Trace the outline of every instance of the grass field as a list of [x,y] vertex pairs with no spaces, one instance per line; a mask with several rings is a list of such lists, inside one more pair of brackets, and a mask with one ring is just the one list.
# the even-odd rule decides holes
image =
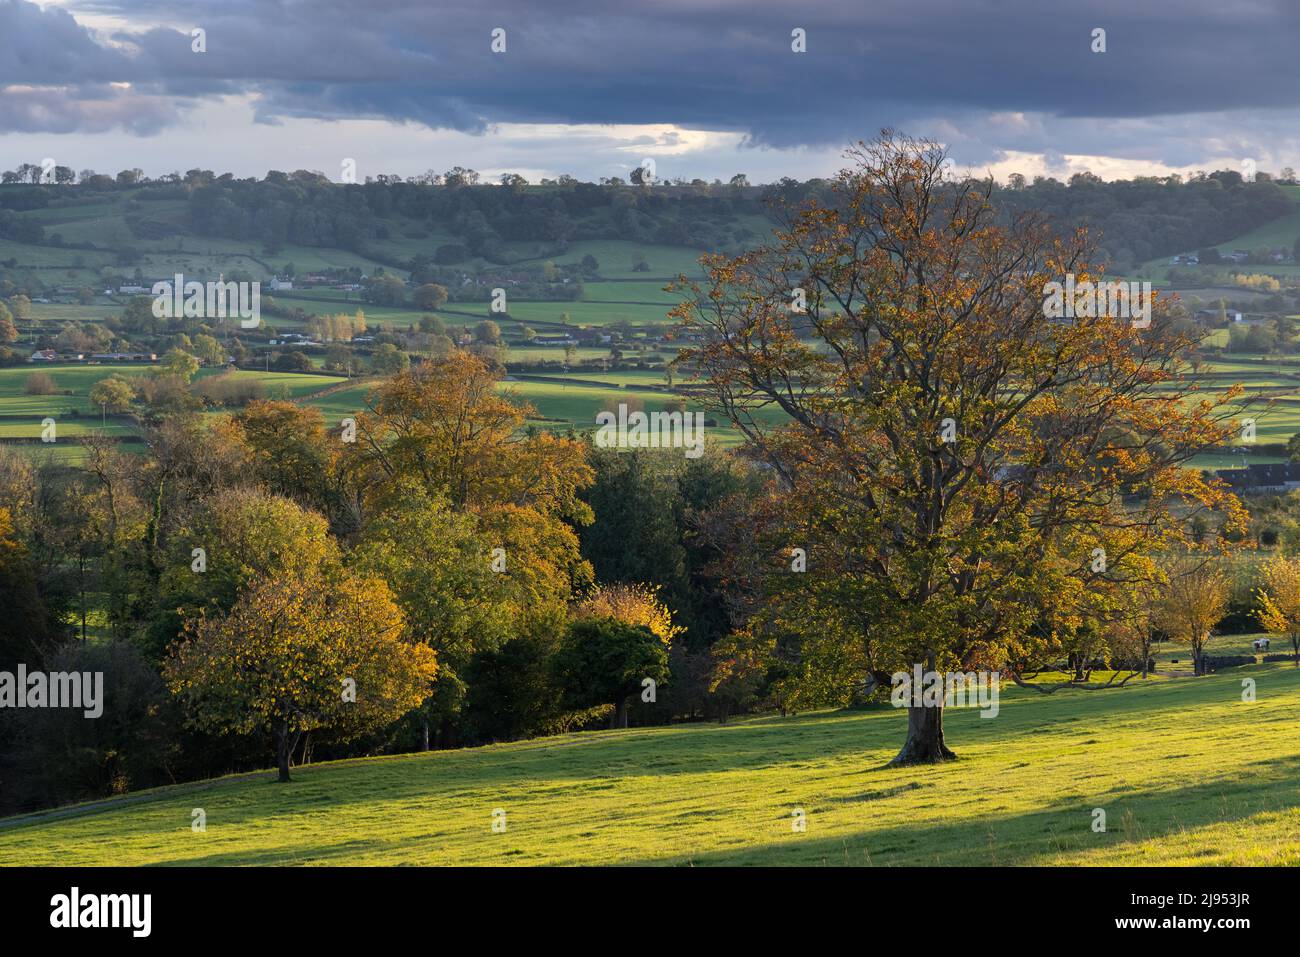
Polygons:
[[[130,436],[138,432],[130,422],[111,418],[101,423],[101,410],[90,402],[88,392],[95,383],[113,374],[125,377],[147,375],[149,367],[104,365],[71,365],[0,367],[0,441],[16,439],[39,439],[42,435],[44,418],[51,417],[57,422],[56,442],[50,443],[24,443],[13,446],[28,456],[78,466],[86,457],[85,447],[71,440],[93,433],[102,432],[112,436]],[[333,376],[291,373],[241,371],[234,373],[238,379],[260,381],[268,399],[285,395],[293,399],[303,399],[345,381]],[[42,372],[52,377],[60,393],[53,395],[26,395],[26,379],[35,372]],[[119,446],[125,452],[141,451],[144,447],[138,443]],[[331,424],[356,409],[349,408],[329,417]],[[218,369],[201,369],[197,378],[218,374]]]
[[321,395],[310,397],[303,403],[318,408],[329,426],[337,425],[340,420],[366,410],[366,397],[375,385],[375,381],[366,381]]
[[[111,365],[77,365],[27,365],[0,369],[0,415],[54,415],[71,408],[88,415],[94,413],[97,417],[100,410],[89,401],[88,392],[94,384],[111,375],[127,378],[148,374],[149,366]],[[268,395],[286,389],[291,397],[297,398],[339,383],[340,379],[334,376],[293,373],[240,371],[233,374],[241,380],[254,380],[262,383]],[[32,396],[25,393],[27,378],[37,372],[45,373],[53,379],[61,394]],[[195,379],[217,374],[222,370],[210,368],[200,370]]]
[[[40,420],[49,415],[59,420],[61,435],[70,436],[98,426],[98,411],[88,400],[88,390],[99,380],[110,375],[134,376],[147,374],[147,366],[26,365],[0,369],[0,438],[39,434]],[[513,382],[506,385],[535,406],[548,427],[587,429],[594,427],[596,413],[627,401],[648,411],[662,410],[675,400],[670,394],[642,387],[666,385],[662,370],[636,369],[607,372],[575,366],[568,376],[607,384],[603,387],[562,382]],[[1250,395],[1267,389],[1274,401],[1244,413],[1256,419],[1256,443],[1284,442],[1300,430],[1300,357],[1259,357],[1242,355],[1206,362],[1205,388],[1218,392],[1239,381]],[[369,383],[337,391],[313,400],[311,395],[341,384],[339,377],[313,374],[241,371],[236,376],[261,382],[266,396],[273,398],[286,393],[293,399],[307,399],[322,409],[331,424],[360,410]],[[518,346],[509,350],[510,361],[563,360],[562,351],[552,348]],[[34,397],[25,393],[26,380],[33,372],[44,372],[53,378],[60,394]],[[1198,468],[1240,467],[1241,455],[1206,454],[1191,463]],[[720,427],[710,429],[713,439],[727,446],[740,440],[733,429]],[[577,359],[607,359],[607,349],[582,349]],[[1280,461],[1277,456],[1261,456],[1239,441],[1250,462]],[[218,373],[217,369],[202,369],[199,378]],[[75,410],[81,421],[68,417]]]
[[[658,304],[620,304],[603,301],[550,302],[510,300],[509,305],[509,319],[525,324],[536,323],[561,323],[563,313],[570,316],[569,326],[606,326],[624,322],[634,325],[669,325],[673,322],[667,315],[672,303]],[[461,303],[457,308],[465,307]],[[547,329],[551,333],[557,330]],[[469,304],[470,309],[476,304]]]
[[660,304],[671,306],[682,300],[680,295],[664,290],[664,281],[589,281],[584,284],[583,300],[599,302],[640,302]]
[[[581,240],[570,243],[565,253],[557,256],[537,255],[538,260],[550,259],[558,265],[580,262],[588,253],[597,259],[600,276],[613,279],[664,280],[676,277],[679,273],[694,277],[703,276],[698,260],[705,252],[684,247],[638,243],[628,240]],[[506,244],[524,261],[531,257],[528,243]],[[648,271],[636,271],[637,257],[643,257]]]
[[[0,823],[0,859],[9,864],[114,865],[386,864],[965,865],[1093,864],[1097,865],[1238,864],[1300,865],[1300,669],[1275,663],[1236,669],[1209,677],[1136,679],[1123,689],[1046,695],[1004,688],[998,717],[987,721],[971,710],[950,710],[945,720],[948,740],[961,760],[937,767],[880,769],[900,745],[906,717],[886,706],[873,709],[565,736],[475,749],[348,761],[296,769],[294,783],[281,787],[266,773],[163,789],[83,808],[69,816]],[[192,809],[206,811],[207,832],[190,831]],[[1245,676],[1257,683],[1257,701],[1241,701]],[[492,832],[492,811],[506,811],[506,833]],[[1106,832],[1091,830],[1095,807],[1106,810]],[[791,829],[796,808],[806,813],[806,833]]]

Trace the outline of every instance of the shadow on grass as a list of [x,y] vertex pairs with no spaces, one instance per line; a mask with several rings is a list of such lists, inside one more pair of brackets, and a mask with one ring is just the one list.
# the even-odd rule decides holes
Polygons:
[[[1063,803],[1040,811],[1013,815],[988,815],[943,825],[906,825],[820,839],[793,833],[784,839],[736,851],[716,851],[700,854],[662,856],[625,862],[634,865],[750,865],[911,866],[1009,866],[1041,864],[1046,857],[1151,840],[1179,840],[1185,831],[1222,823],[1242,822],[1259,814],[1300,809],[1300,756],[1288,756],[1248,765],[1250,773],[1235,781],[1221,781],[1177,789],[1100,795],[1076,804]],[[1106,809],[1108,829],[1103,834],[1091,831],[1094,805]],[[815,810],[808,815],[815,827]]]
[[[688,865],[963,866],[1008,866],[1040,864],[1054,856],[1149,840],[1179,840],[1183,832],[1211,825],[1245,821],[1259,813],[1300,809],[1300,791],[1296,787],[1300,755],[1249,764],[1242,779],[1170,790],[1102,795],[1074,804],[1062,803],[1043,810],[1013,815],[987,815],[952,824],[898,826],[821,839],[798,833],[765,844],[693,854],[671,854],[632,860],[593,862],[641,866]],[[190,855],[157,865],[197,866],[282,865],[298,863],[351,864],[359,856],[386,853],[414,864],[439,864],[437,854],[422,857],[416,848],[376,838],[323,843],[317,840],[260,851],[244,849],[201,856]],[[482,864],[544,863],[544,852],[518,850],[504,854],[486,849]],[[1099,834],[1091,830],[1093,805],[1107,809],[1108,831]],[[815,828],[816,808],[809,813]]]

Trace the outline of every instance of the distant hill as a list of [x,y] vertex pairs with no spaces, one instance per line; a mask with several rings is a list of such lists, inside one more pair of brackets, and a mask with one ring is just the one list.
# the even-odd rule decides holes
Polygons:
[[[316,172],[272,173],[257,181],[196,170],[144,182],[134,175],[90,176],[82,184],[38,185],[10,182],[0,186],[0,297],[20,291],[34,297],[77,286],[97,287],[181,271],[197,277],[242,275],[257,279],[288,273],[372,274],[381,269],[415,281],[458,282],[465,277],[509,273],[515,279],[542,279],[552,267],[584,279],[662,279],[697,270],[696,259],[705,252],[737,253],[769,237],[779,205],[814,198],[834,203],[827,181],[784,181],[768,187],[704,182],[642,186],[584,183],[567,178],[545,185],[470,185],[449,175],[441,185],[387,178],[365,184],[335,185]],[[1157,257],[1234,241],[1242,234],[1290,245],[1295,208],[1286,188],[1264,181],[1245,183],[1237,173],[1219,172],[1184,183],[1173,178],[1107,182],[1081,174],[1064,183],[1049,178],[994,189],[992,200],[1010,213],[1042,212],[1062,231],[1086,224],[1097,233],[1102,258],[1125,268]]]

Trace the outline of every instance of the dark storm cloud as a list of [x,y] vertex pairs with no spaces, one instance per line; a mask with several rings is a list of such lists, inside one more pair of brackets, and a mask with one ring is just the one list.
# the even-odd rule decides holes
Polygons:
[[[1087,120],[1294,107],[1300,99],[1298,0],[1182,0],[1178,3],[1093,2],[1055,3],[1048,0],[835,0],[810,7],[771,0],[646,0],[623,8],[567,0],[447,3],[418,0],[224,0],[214,3],[101,0],[71,4],[78,13],[112,15],[132,27],[114,38],[121,50],[99,42],[65,13],[16,0],[0,0],[0,83],[69,85],[74,99],[81,84],[118,80],[133,84],[123,100],[164,94],[185,100],[227,91],[257,94],[257,119],[371,117],[477,132],[496,122],[673,123],[692,128],[743,131],[756,144],[782,147],[846,142],[885,124],[903,127],[923,118],[947,117],[958,131],[976,132],[989,113],[1010,112]],[[1062,126],[1050,122],[998,129],[998,149],[1084,151],[1091,143],[1061,142]],[[971,136],[969,161],[994,159],[996,151]],[[489,31],[506,28],[508,53],[489,52]],[[191,26],[207,30],[207,54],[190,52]],[[790,52],[793,27],[807,29],[807,54]],[[1106,29],[1107,53],[1091,53],[1091,30]],[[58,124],[76,120],[77,109],[53,111]],[[1104,122],[1077,125],[1104,137]],[[1124,144],[1105,143],[1107,153],[1124,153]]]

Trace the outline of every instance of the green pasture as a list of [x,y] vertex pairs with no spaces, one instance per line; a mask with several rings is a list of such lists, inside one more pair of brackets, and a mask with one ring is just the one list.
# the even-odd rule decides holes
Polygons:
[[[972,709],[949,709],[945,735],[960,760],[937,766],[885,769],[904,736],[905,714],[889,707],[581,734],[479,748],[347,761],[297,768],[286,786],[264,772],[157,790],[0,823],[0,861],[24,865],[742,865],[869,866],[932,865],[1300,865],[1300,670],[1286,663],[1235,668],[1213,676],[1134,679],[1122,688],[1042,694],[1004,686],[993,720]],[[206,813],[206,831],[190,829],[195,807]],[[1243,701],[1244,678],[1255,681],[1255,701]],[[492,830],[496,810],[505,815],[506,831]],[[1105,811],[1105,831],[1093,830],[1097,810]]]

